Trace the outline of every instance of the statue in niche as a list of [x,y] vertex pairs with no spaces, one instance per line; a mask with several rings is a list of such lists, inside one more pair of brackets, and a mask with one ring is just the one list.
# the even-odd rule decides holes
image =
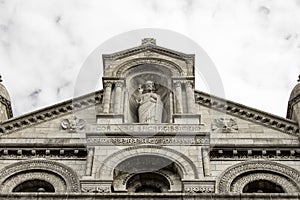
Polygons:
[[156,93],[155,87],[155,83],[149,80],[145,82],[144,89],[141,85],[139,88],[139,92],[138,96],[136,100],[138,105],[138,115],[139,123],[162,123],[163,105],[160,95]]

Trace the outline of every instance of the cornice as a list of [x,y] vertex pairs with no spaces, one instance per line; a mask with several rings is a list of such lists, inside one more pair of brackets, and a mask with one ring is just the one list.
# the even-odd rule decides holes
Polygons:
[[253,122],[288,134],[295,136],[300,136],[299,132],[299,128],[296,122],[289,119],[284,118],[259,110],[240,104],[224,99],[210,95],[206,93],[198,91],[195,91],[195,101],[199,104],[209,108],[235,116],[239,118]]
[[195,55],[193,54],[187,54],[172,50],[162,47],[154,45],[149,44],[147,45],[143,45],[135,47],[122,51],[110,54],[103,54],[103,60],[108,59],[121,59],[125,57],[128,57],[132,55],[150,50],[157,53],[169,56],[170,57],[183,60],[190,60],[190,59],[194,60]]
[[95,106],[95,104],[102,102],[102,97],[103,91],[102,90],[92,93],[79,97],[59,103],[52,106],[37,110],[33,112],[14,118],[5,121],[0,124],[0,136],[32,126],[38,124],[51,120],[64,115],[69,114],[74,111],[78,111],[91,106]]

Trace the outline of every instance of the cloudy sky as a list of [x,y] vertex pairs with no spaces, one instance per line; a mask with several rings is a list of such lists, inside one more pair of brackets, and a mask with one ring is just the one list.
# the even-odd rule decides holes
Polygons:
[[[15,116],[72,98],[74,91],[74,86],[79,72],[88,56],[100,45],[112,37],[135,29],[150,28],[166,29],[180,33],[194,41],[206,52],[214,63],[221,78],[225,93],[227,99],[285,117],[288,99],[292,89],[297,82],[297,77],[300,71],[300,0],[149,0],[85,0],[42,0],[0,0],[0,72],[3,77],[3,82],[9,91],[11,96]],[[199,85],[198,90],[208,90],[203,86]],[[136,46],[141,43],[137,39]],[[158,45],[163,42],[157,41]]]

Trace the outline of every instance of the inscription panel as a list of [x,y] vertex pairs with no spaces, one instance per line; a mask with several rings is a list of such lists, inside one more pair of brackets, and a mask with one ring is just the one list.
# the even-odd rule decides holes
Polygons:
[[98,124],[96,125],[90,125],[88,129],[86,130],[87,132],[108,133],[126,133],[131,135],[138,134],[149,133],[147,134],[164,133],[183,133],[194,134],[198,133],[204,130],[201,130],[202,125],[195,125],[191,124],[187,125],[165,124],[141,124],[120,124],[106,125]]
[[200,145],[209,144],[209,138],[210,137],[201,135],[191,136],[163,136],[143,137],[137,138],[139,137],[125,136],[107,136],[91,135],[87,135],[87,143],[90,145],[102,145],[100,146],[107,145],[134,145],[147,144],[168,145]]

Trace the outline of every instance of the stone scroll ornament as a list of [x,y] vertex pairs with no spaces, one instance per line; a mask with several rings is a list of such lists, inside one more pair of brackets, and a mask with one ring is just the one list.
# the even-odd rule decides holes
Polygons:
[[238,126],[236,120],[231,118],[229,119],[220,118],[218,119],[214,119],[212,122],[211,127],[212,131],[219,131],[227,133],[229,132],[236,131],[238,130]]
[[139,94],[137,99],[136,100],[138,104],[138,115],[139,123],[160,123],[162,122],[163,104],[160,95],[155,92],[155,83],[149,80],[145,83],[144,87],[140,86],[139,89]]
[[86,123],[86,121],[82,119],[77,118],[76,116],[72,116],[71,118],[62,120],[61,125],[62,129],[67,130],[70,132],[75,132],[79,130],[81,130],[85,127]]

